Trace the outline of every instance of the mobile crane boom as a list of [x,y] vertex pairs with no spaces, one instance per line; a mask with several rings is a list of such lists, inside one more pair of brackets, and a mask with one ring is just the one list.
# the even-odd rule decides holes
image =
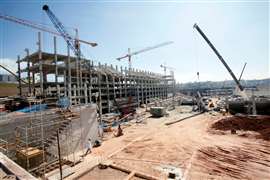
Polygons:
[[243,91],[244,89],[243,87],[234,74],[228,65],[223,58],[219,53],[217,50],[207,37],[200,28],[197,24],[194,24],[193,28],[195,28],[208,44],[210,47],[214,52],[225,67],[230,74],[240,90]]

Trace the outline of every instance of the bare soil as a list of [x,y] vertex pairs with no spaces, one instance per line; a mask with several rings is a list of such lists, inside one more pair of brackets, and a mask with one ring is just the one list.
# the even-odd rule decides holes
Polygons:
[[97,167],[96,166],[93,170],[86,174],[80,179],[85,180],[115,180],[124,179],[128,174],[124,172],[117,170],[114,169],[109,167],[105,169],[100,169]]
[[[169,117],[156,118],[146,118],[145,123],[136,124],[131,122],[124,130],[124,135],[115,139],[107,133],[106,139],[100,147],[93,149],[93,153],[87,157],[89,159],[84,162],[91,162],[90,158],[97,158],[111,161],[115,164],[118,164],[129,169],[163,179],[167,176],[165,172],[161,171],[160,166],[169,165],[182,169],[181,177],[185,179],[270,179],[270,141],[265,140],[265,138],[247,138],[238,134],[231,134],[229,130],[221,130],[213,129],[214,124],[225,118],[220,114],[213,115],[206,113],[185,120],[168,126],[164,125],[165,122],[177,120],[186,116],[182,109],[184,107],[179,107],[175,110],[170,112]],[[260,135],[260,133],[251,130],[247,130],[251,134]],[[87,163],[82,162],[81,167],[87,167]],[[212,133],[214,131],[221,133]]]
[[[224,118],[214,123],[211,127],[212,128],[217,130],[226,131],[238,130],[245,131],[253,131],[258,133],[260,134],[254,137],[259,138],[261,138],[265,140],[270,140],[270,116],[264,116],[260,115],[262,116],[233,116]],[[242,136],[246,136],[244,135],[242,134]]]

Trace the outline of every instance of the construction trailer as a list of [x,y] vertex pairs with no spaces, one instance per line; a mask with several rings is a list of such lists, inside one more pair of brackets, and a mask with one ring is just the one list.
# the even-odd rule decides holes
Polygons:
[[[66,55],[58,54],[56,44],[56,37],[53,38],[54,42],[54,53],[43,52],[41,49],[41,34],[38,33],[38,50],[30,55],[28,50],[25,57],[18,60],[18,76],[28,78],[28,84],[20,84],[18,88],[22,90],[22,95],[29,95],[37,97],[42,97],[48,105],[50,102],[54,103],[61,97],[67,97],[70,101],[72,105],[81,104],[96,103],[102,113],[107,113],[112,112],[119,107],[116,102],[122,100],[127,102],[124,106],[130,105],[130,106],[134,105],[147,104],[157,98],[160,99],[165,99],[169,96],[173,96],[174,92],[175,82],[173,74],[169,75],[165,75],[134,69],[129,69],[121,67],[98,63],[94,63],[92,60],[84,59],[79,59],[70,55],[69,49]],[[26,67],[25,69],[21,69],[22,63],[25,63]]]

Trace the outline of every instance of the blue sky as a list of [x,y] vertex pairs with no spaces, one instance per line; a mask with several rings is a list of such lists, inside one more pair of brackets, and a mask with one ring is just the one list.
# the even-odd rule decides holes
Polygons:
[[[256,2],[234,1],[169,1],[82,1],[60,1],[56,3],[52,1],[2,1],[0,3],[0,12],[10,15],[49,25],[54,28],[46,14],[41,9],[43,4],[48,4],[52,10],[67,28],[70,33],[75,34],[71,27],[78,27],[81,39],[97,42],[100,46],[93,48],[83,45],[81,50],[85,56],[100,62],[110,64],[128,66],[127,61],[117,62],[116,58],[126,54],[128,48],[134,51],[167,41],[175,41],[173,44],[140,54],[133,57],[132,67],[142,69],[160,73],[164,73],[159,65],[165,63],[175,69],[175,75],[178,82],[197,81],[196,72],[200,71],[200,81],[211,80],[231,80],[230,76],[224,67],[199,34],[192,28],[194,23],[198,24],[216,47],[238,77],[245,62],[247,62],[247,66],[243,75],[243,79],[252,79],[269,78],[270,74],[269,51],[269,2],[265,1]],[[15,70],[14,62],[18,54],[24,57],[24,49],[29,48],[31,52],[36,51],[37,31],[33,29],[9,22],[0,20],[0,63],[8,65]],[[43,51],[53,52],[53,36],[47,33],[43,33]],[[66,43],[58,36],[58,49],[61,54],[66,54]]]

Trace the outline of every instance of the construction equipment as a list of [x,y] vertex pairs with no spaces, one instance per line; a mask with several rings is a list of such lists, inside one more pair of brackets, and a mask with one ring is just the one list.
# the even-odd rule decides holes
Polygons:
[[163,68],[165,76],[166,76],[166,73],[167,69],[174,70],[176,70],[174,68],[161,64],[160,67]]
[[217,50],[207,37],[200,28],[197,24],[194,24],[193,28],[195,28],[208,44],[217,56],[222,63],[226,68],[227,70],[230,74],[240,90],[241,91],[245,90],[244,89],[243,87],[232,71],[221,55],[219,53]]
[[240,82],[244,71],[247,63],[245,61],[245,63],[241,72],[240,76],[238,80]]
[[150,107],[150,112],[153,117],[161,117],[165,115],[166,113],[166,108],[164,107]]
[[71,37],[67,31],[64,26],[61,22],[54,14],[51,10],[50,10],[48,5],[44,5],[42,9],[46,12],[51,21],[54,25],[57,30],[61,35],[64,39],[68,45],[69,48],[72,49],[72,50],[76,56],[80,59],[80,58],[82,55],[80,49],[80,45],[78,39],[78,32],[76,28],[76,35],[75,39]]
[[169,41],[167,42],[166,42],[153,46],[142,49],[134,52],[130,52],[130,47],[128,50],[128,54],[127,54],[124,56],[117,58],[118,61],[119,59],[119,61],[123,59],[128,58],[129,65],[129,69],[131,69],[131,57],[138,54],[154,49],[164,46],[168,45],[173,43],[173,41]]
[[[82,81],[81,60],[83,56],[80,49],[80,43],[78,40],[78,31],[76,28],[76,35],[75,39],[71,37],[67,31],[66,30],[64,26],[61,22],[54,14],[51,10],[50,10],[48,5],[44,5],[42,9],[44,10],[57,30],[61,35],[64,39],[68,45],[69,48],[73,51],[77,58],[76,59],[76,66],[77,68],[76,73],[78,78],[77,79],[77,87],[81,87],[82,85]],[[78,90],[78,94],[80,97],[81,91],[81,90]],[[91,66],[90,63],[87,65]]]
[[25,81],[18,76],[13,72],[6,67],[0,64],[0,68],[1,67],[12,75],[16,78],[19,83],[20,81],[26,84],[27,84],[29,83]]
[[[29,21],[29,20],[22,19],[12,16],[7,15],[0,13],[0,19],[1,19],[12,22],[19,24],[36,29],[41,31],[50,33],[58,36],[62,36],[62,34],[54,31],[43,25]],[[75,40],[81,43],[88,44],[86,45],[91,45],[93,47],[97,46],[97,43],[91,42],[90,42],[76,38],[75,37],[69,36],[69,38],[70,38],[75,41]]]

